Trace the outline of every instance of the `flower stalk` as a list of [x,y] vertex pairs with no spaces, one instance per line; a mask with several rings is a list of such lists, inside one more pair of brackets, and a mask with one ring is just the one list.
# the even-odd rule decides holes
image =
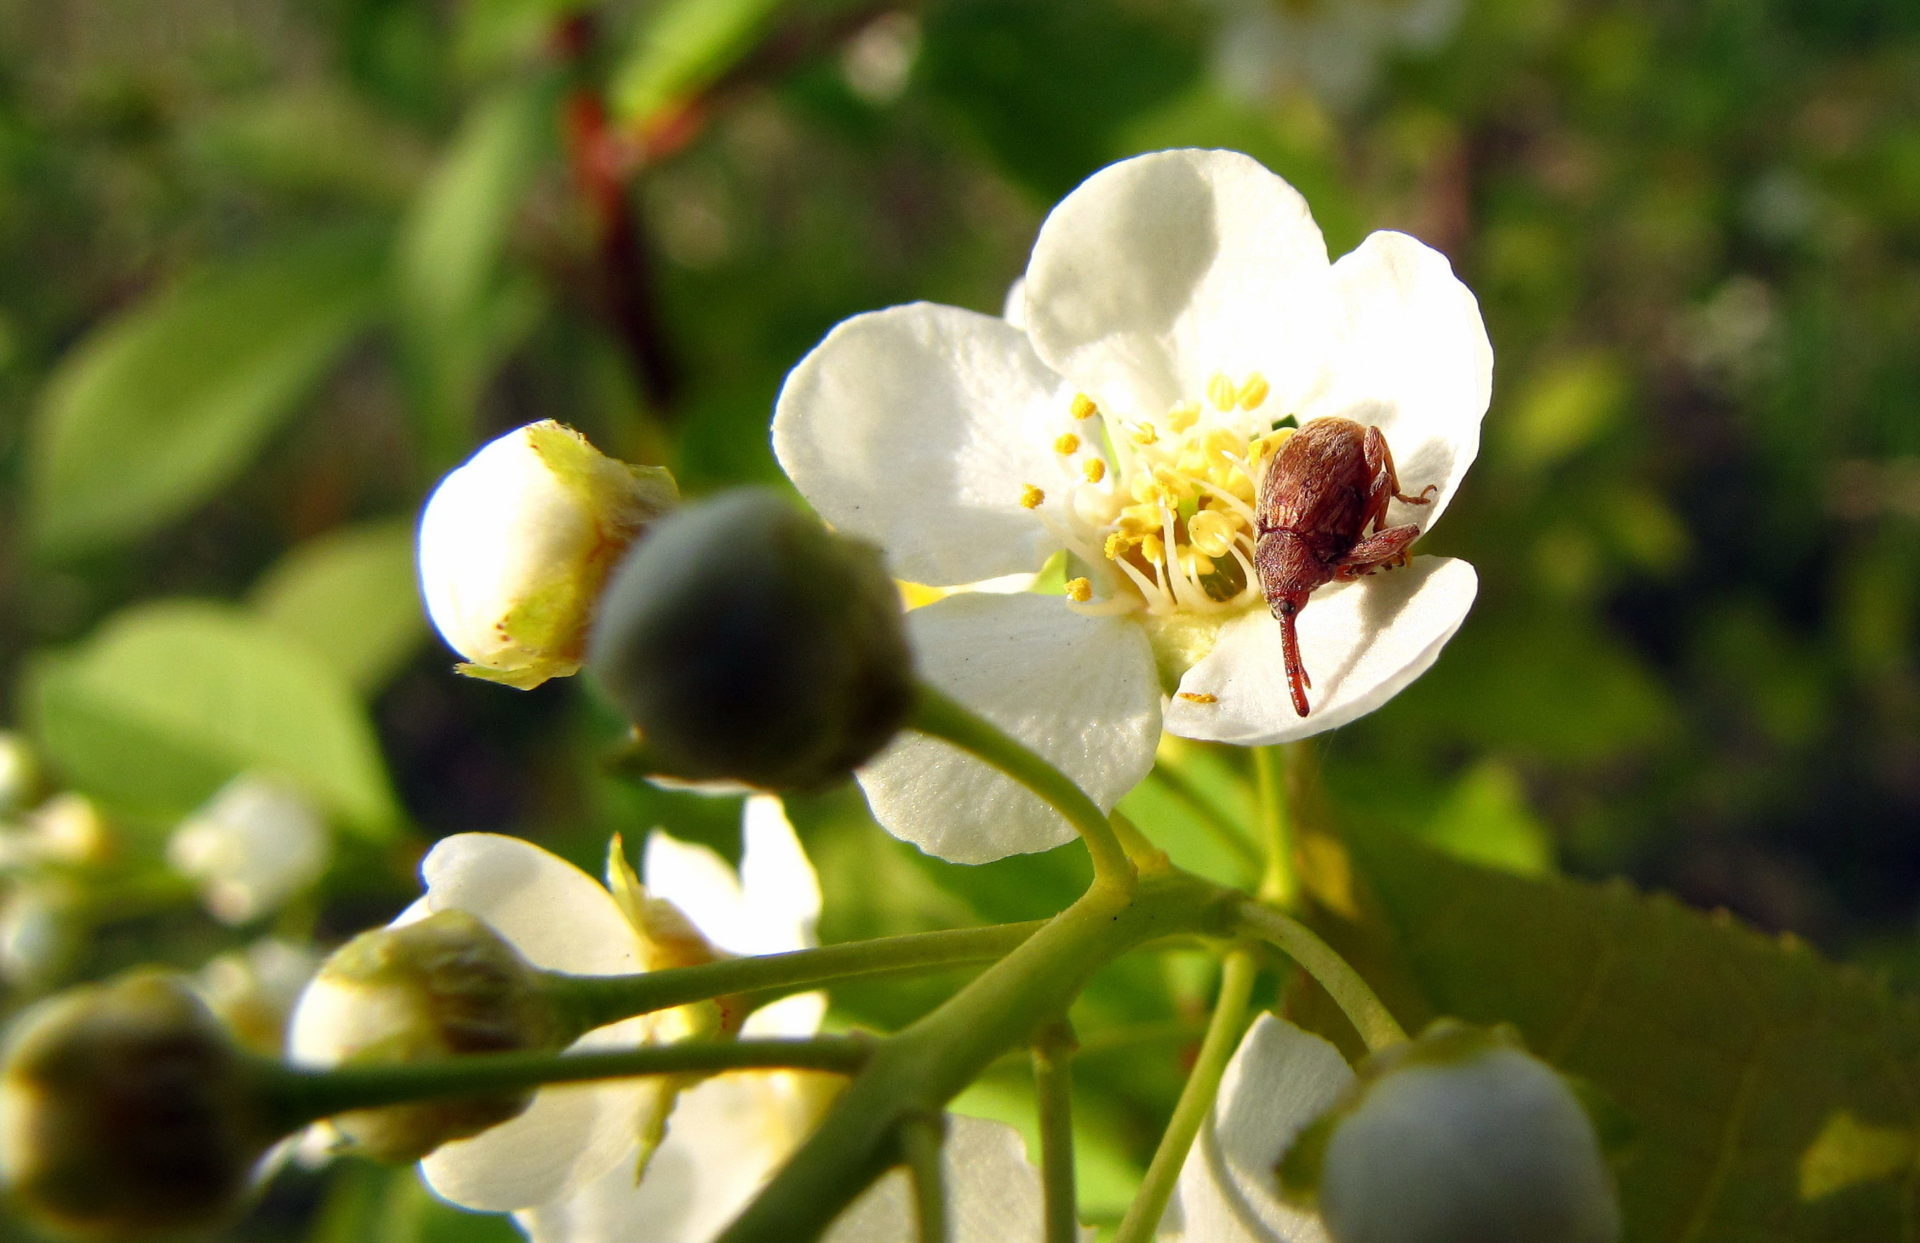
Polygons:
[[1372,1052],[1406,1041],[1405,1031],[1373,990],[1345,959],[1301,922],[1256,901],[1241,900],[1238,910],[1238,928],[1242,935],[1271,944],[1283,952],[1325,988]]
[[1044,1200],[1044,1243],[1075,1243],[1078,1233],[1071,1092],[1071,1063],[1078,1047],[1071,1025],[1063,1019],[1044,1028],[1033,1043],[1032,1058],[1041,1146],[1041,1171]]

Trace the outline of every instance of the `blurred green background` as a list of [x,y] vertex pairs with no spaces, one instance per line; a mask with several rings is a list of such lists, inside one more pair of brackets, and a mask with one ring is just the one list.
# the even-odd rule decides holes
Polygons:
[[[1428,549],[1475,563],[1482,597],[1433,671],[1381,711],[1322,740],[1326,779],[1340,815],[1519,871],[1623,876],[1916,983],[1920,978],[1920,7],[1904,0],[1406,0],[1338,5],[1322,0],[950,0],[920,4],[689,0],[588,5],[560,0],[49,0],[0,11],[0,721],[33,741],[43,786],[92,794],[120,835],[112,883],[69,894],[61,952],[11,985],[18,999],[144,957],[191,965],[238,940],[151,877],[168,828],[238,770],[291,768],[336,825],[339,855],[321,890],[278,915],[274,929],[329,941],[387,917],[412,895],[411,863],[433,837],[473,828],[526,834],[592,867],[609,833],[659,825],[732,852],[735,805],[614,784],[595,767],[619,726],[583,687],[560,682],[526,695],[453,677],[412,590],[409,525],[434,481],[489,437],[532,419],[560,418],[618,457],[671,465],[689,493],[777,477],[765,429],[784,372],[845,315],[920,298],[997,311],[1047,207],[1097,167],[1145,149],[1193,145],[1243,149],[1302,188],[1337,255],[1377,228],[1403,229],[1444,250],[1481,301],[1497,360],[1481,458]],[[826,881],[828,939],[1050,913],[1074,890],[1079,860],[1048,857],[967,870],[929,862],[871,829],[853,792],[795,804]],[[1179,957],[1130,963],[1092,1002],[1176,1045],[1195,1031],[1207,975]],[[1113,1179],[1139,1158],[1180,1078],[1173,1058],[1087,1059],[1111,1090]],[[390,1189],[363,1170],[320,1189],[298,1179],[247,1230],[287,1238],[320,1195],[345,1239]],[[1128,805],[1194,867],[1230,876],[1234,866],[1163,785]],[[845,1020],[894,1023],[941,996],[943,980],[840,997]],[[1241,757],[1188,747],[1177,767],[1234,811]],[[396,1239],[481,1226],[378,1210]]]

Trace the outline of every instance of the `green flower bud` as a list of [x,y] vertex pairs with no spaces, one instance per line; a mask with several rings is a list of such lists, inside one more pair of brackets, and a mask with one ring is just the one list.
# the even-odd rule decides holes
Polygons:
[[[550,998],[542,974],[487,925],[464,910],[445,910],[417,920],[363,933],[332,955],[298,1001],[290,1024],[289,1055],[294,1063],[315,1067],[422,1062],[480,1053],[563,1049],[577,1034]],[[351,1112],[330,1120],[348,1148],[376,1159],[399,1163],[415,1161],[448,1141],[469,1137],[519,1115],[533,1099],[531,1091],[464,1099],[437,1100]]]
[[1614,1243],[1621,1231],[1617,1194],[1592,1123],[1572,1089],[1552,1068],[1526,1052],[1510,1029],[1485,1029],[1443,1019],[1417,1039],[1369,1058],[1347,1099],[1300,1136],[1281,1162],[1281,1181],[1289,1198],[1315,1203],[1335,1243]]
[[0,1089],[0,1167],[15,1204],[54,1230],[77,1237],[125,1239],[212,1228],[235,1216],[245,1203],[253,1169],[277,1137],[252,1066],[185,983],[156,972],[140,972],[111,983],[79,989],[44,1003],[21,1019],[9,1042]]
[[646,771],[683,780],[729,780],[769,789],[805,789],[833,783],[875,754],[897,732],[911,705],[914,685],[897,592],[874,548],[830,533],[770,491],[745,488],[683,510],[658,523],[614,573],[589,641],[587,665],[597,681],[636,724]]

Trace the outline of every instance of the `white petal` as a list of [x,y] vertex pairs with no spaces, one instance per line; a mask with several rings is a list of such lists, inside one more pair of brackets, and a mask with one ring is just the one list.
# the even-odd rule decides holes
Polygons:
[[741,1035],[746,1038],[806,1038],[816,1034],[825,1015],[827,1004],[826,994],[819,992],[809,992],[786,997],[761,1007],[749,1015],[742,1026]]
[[[1150,770],[1160,727],[1159,695],[1151,652],[1143,630],[1127,618],[1089,618],[1073,612],[1059,596],[967,594],[949,597],[908,614],[908,628],[923,677],[1022,741],[1062,770],[1106,810]],[[1074,836],[1067,823],[1029,791],[983,763],[925,735],[905,733],[857,774],[876,819],[889,831],[948,861],[975,863],[1051,848]]]
[[1331,1106],[1354,1078],[1349,1068],[1331,1044],[1270,1015],[1262,1015],[1249,1030],[1223,1076],[1220,1097],[1181,1170],[1175,1198],[1184,1238],[1197,1243],[1324,1243],[1327,1237],[1316,1217],[1284,1206],[1278,1199],[1274,1168],[1298,1131]]
[[1002,318],[1011,325],[1024,331],[1026,327],[1026,280],[1023,276],[1016,279],[1010,286],[1004,299],[1002,314]]
[[1072,427],[1069,396],[1032,350],[1022,332],[996,317],[923,302],[857,316],[837,326],[791,373],[779,397],[773,424],[774,449],[783,469],[818,512],[837,527],[883,546],[898,577],[940,587],[1037,569],[1057,545],[1034,512],[1021,506],[1024,488],[1036,485],[1060,504],[1070,479],[1052,443]]
[[621,974],[641,971],[644,947],[608,891],[576,866],[521,839],[496,834],[468,833],[445,838],[430,851],[420,868],[427,885],[426,901],[432,910],[461,909],[483,919],[536,966],[578,974]]
[[[943,1154],[951,1243],[1040,1243],[1044,1236],[1043,1195],[1038,1169],[1028,1158],[1020,1133],[1007,1124],[949,1114]],[[886,1175],[839,1216],[823,1237],[822,1243],[914,1243],[917,1235],[907,1172],[897,1169]]]
[[741,886],[747,909],[758,925],[747,946],[737,948],[725,942],[735,952],[761,954],[796,950],[817,944],[815,928],[823,903],[817,877],[778,798],[763,795],[748,799],[744,812]]
[[1041,358],[1101,402],[1111,413],[1154,419],[1177,401],[1203,399],[1215,371],[1239,381],[1260,370],[1272,386],[1271,408],[1279,415],[1316,380],[1322,356],[1328,262],[1323,240],[1299,193],[1248,156],[1226,151],[1174,150],[1129,159],[1097,172],[1057,206],[1043,225],[1027,272],[1027,329]]
[[[471,1138],[445,1145],[421,1161],[421,1172],[439,1196],[472,1209],[498,1212],[530,1208],[554,1200],[602,1175],[634,1149],[642,1110],[661,1088],[657,1080],[637,1079],[542,1089],[524,1114]],[[651,1028],[647,1016],[597,1029],[572,1046],[573,1050],[632,1048],[647,1043]]]
[[649,834],[643,853],[642,878],[649,895],[671,902],[706,938],[731,950],[747,920],[738,881],[732,869],[716,852],[704,845],[682,841],[658,829]]
[[707,1243],[742,1209],[796,1145],[813,1117],[809,1099],[791,1074],[740,1073],[715,1077],[684,1093],[673,1112],[667,1134],[651,1160],[645,1179],[636,1186],[632,1161],[623,1160],[574,1194],[517,1216],[534,1243],[625,1243],[644,1238],[649,1243]]
[[1299,717],[1291,705],[1278,622],[1260,607],[1225,625],[1213,650],[1187,672],[1166,713],[1166,729],[1182,737],[1247,745],[1264,745],[1293,740],[1342,725],[1378,708],[1428,668],[1464,620],[1477,591],[1477,576],[1469,563],[1451,558],[1419,557],[1406,568],[1317,591],[1297,618],[1302,660],[1311,683],[1309,716]]
[[1490,345],[1475,297],[1455,276],[1446,257],[1403,233],[1377,232],[1332,267],[1336,298],[1332,318],[1339,341],[1327,372],[1329,387],[1310,401],[1301,418],[1336,414],[1381,427],[1393,456],[1403,492],[1412,495],[1433,484],[1440,489],[1429,506],[1391,505],[1387,524],[1415,523],[1431,528],[1477,453],[1481,421],[1489,404],[1493,359]]

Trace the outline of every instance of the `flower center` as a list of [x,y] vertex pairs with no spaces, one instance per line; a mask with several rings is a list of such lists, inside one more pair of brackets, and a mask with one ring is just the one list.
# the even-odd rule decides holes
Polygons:
[[[1237,380],[1216,372],[1207,386],[1206,400],[1178,402],[1157,419],[1129,419],[1102,410],[1084,394],[1074,397],[1070,413],[1073,429],[1058,436],[1053,446],[1080,478],[1060,504],[1040,512],[1073,558],[1066,592],[1071,605],[1084,613],[1103,614],[1143,609],[1153,615],[1218,613],[1242,609],[1260,597],[1253,561],[1256,498],[1261,464],[1292,430],[1270,431],[1271,422],[1248,418],[1266,403],[1270,385],[1258,372]],[[1040,489],[1028,485],[1020,501],[1038,512],[1047,498]]]

